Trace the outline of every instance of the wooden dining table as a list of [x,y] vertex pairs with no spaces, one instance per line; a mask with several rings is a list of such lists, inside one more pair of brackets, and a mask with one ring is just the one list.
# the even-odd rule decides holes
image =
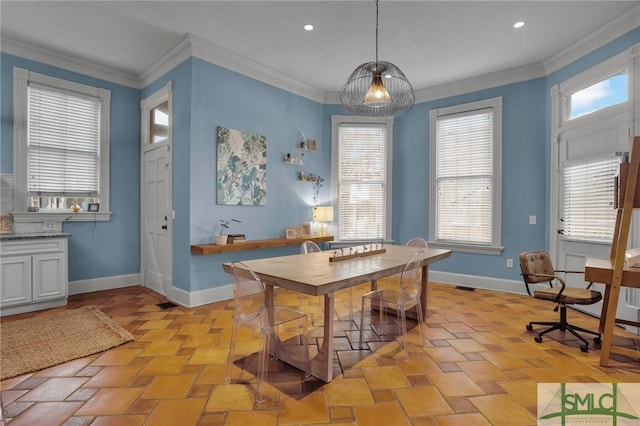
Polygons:
[[[406,263],[414,253],[420,250],[424,251],[424,257],[420,264],[422,268],[422,280],[421,301],[424,320],[427,316],[428,308],[428,265],[451,256],[451,250],[411,247],[396,245],[383,245],[384,252],[351,257],[343,260],[339,259],[339,250],[330,250],[312,253],[248,260],[242,262],[252,269],[265,285],[267,303],[273,305],[275,286],[315,296],[324,296],[324,327],[322,343],[317,354],[310,360],[310,374],[326,382],[330,382],[333,377],[334,296],[335,292],[365,283],[370,282],[372,289],[376,289],[378,279],[401,273]],[[301,369],[305,368],[298,359],[279,354],[282,360]],[[225,271],[231,274],[231,263],[222,263]]]

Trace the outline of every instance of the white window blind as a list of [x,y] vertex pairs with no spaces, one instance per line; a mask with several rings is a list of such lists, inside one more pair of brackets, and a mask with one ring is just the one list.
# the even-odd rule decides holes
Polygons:
[[436,240],[481,245],[492,245],[493,187],[494,178],[493,173],[493,109],[485,109],[446,116],[437,117],[436,125]]
[[340,240],[381,240],[385,238],[385,219],[386,151],[387,129],[385,125],[367,124],[339,124],[339,155],[338,212],[339,228],[338,232]]
[[563,163],[562,171],[563,189],[563,209],[562,214],[563,234],[572,239],[611,242],[615,226],[616,212],[613,207],[615,187],[615,177],[618,171],[620,161],[619,157],[611,156],[611,157]]
[[95,197],[99,195],[100,147],[100,98],[80,94],[30,82],[28,93],[28,162],[29,196]]

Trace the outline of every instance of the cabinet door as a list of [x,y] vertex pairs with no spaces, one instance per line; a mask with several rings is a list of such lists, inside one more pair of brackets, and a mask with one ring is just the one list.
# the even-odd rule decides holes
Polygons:
[[32,256],[5,256],[1,258],[0,276],[0,306],[4,307],[23,304],[31,302],[32,298]]
[[59,298],[67,296],[67,287],[66,283],[67,271],[66,257],[64,253],[52,253],[48,254],[39,254],[33,256],[33,301],[39,301]]

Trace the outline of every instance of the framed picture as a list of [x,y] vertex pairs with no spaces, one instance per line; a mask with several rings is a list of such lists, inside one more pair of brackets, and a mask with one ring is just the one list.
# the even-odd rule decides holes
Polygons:
[[292,227],[285,229],[285,238],[288,239],[292,239],[297,237],[297,229]]
[[98,203],[89,203],[88,206],[88,212],[99,212],[99,208],[100,204]]
[[307,237],[311,236],[311,223],[309,222],[304,222],[299,225],[299,236],[302,237]]

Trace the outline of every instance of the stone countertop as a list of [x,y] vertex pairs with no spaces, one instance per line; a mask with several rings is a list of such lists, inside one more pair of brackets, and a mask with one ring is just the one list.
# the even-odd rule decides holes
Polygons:
[[54,238],[70,238],[72,234],[61,232],[35,232],[31,233],[18,233],[0,234],[0,241],[19,240],[49,239]]

